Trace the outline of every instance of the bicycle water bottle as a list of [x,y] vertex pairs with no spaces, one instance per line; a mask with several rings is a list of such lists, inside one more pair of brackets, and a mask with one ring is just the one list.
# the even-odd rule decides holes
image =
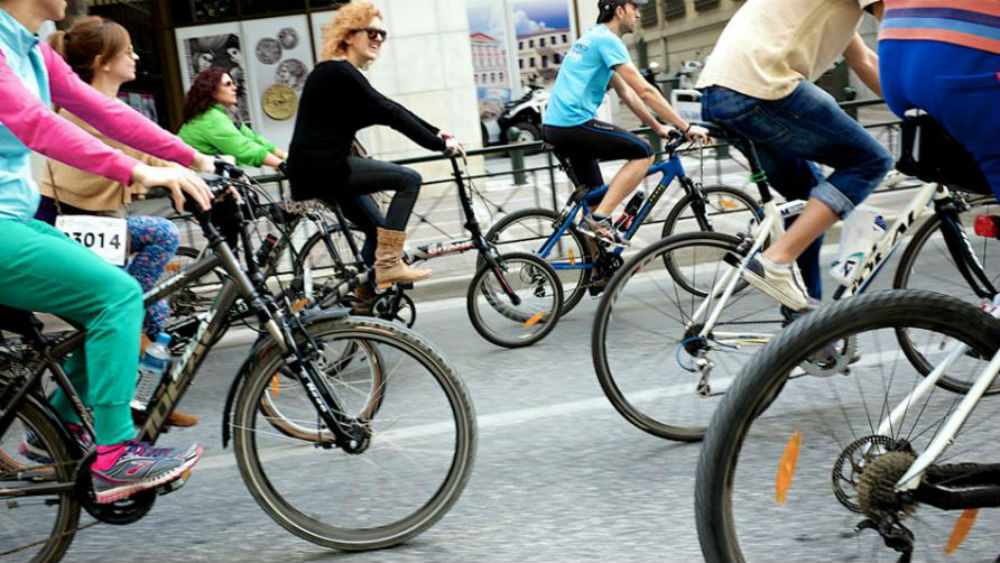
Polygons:
[[615,226],[619,231],[624,232],[630,228],[633,220],[639,211],[645,199],[645,193],[639,189],[627,203],[623,214],[616,222]]
[[841,233],[840,252],[837,260],[833,262],[830,273],[839,284],[848,285],[854,276],[855,270],[865,259],[872,246],[880,239],[887,229],[887,224],[881,215],[857,209],[845,221]]
[[148,346],[140,361],[138,382],[135,394],[131,404],[132,408],[145,411],[152,396],[164,375],[168,371],[171,359],[170,352],[168,346],[171,340],[170,335],[162,332],[156,336],[156,341]]

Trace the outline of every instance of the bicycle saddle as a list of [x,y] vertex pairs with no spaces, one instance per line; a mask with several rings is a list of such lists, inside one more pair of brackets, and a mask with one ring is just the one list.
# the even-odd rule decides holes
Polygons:
[[41,330],[43,324],[33,313],[19,309],[0,305],[0,330],[11,332],[24,336],[28,336],[37,330]]
[[545,141],[542,146],[542,151],[551,153],[557,160],[561,168],[567,176],[573,185],[579,187],[580,183],[569,161],[569,158],[564,154],[555,146]]
[[989,195],[993,193],[980,167],[974,158],[960,142],[948,134],[946,130],[930,115],[922,112],[912,113],[908,112],[901,124],[900,156],[896,164],[896,169],[905,174],[916,177],[926,182],[945,184],[951,188],[973,193]]

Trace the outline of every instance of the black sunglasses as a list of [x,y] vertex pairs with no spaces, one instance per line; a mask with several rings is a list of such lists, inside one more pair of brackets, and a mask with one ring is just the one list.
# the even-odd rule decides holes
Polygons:
[[384,42],[387,38],[388,34],[387,30],[371,27],[366,28],[353,30],[356,32],[365,32],[370,40],[373,41],[378,40]]

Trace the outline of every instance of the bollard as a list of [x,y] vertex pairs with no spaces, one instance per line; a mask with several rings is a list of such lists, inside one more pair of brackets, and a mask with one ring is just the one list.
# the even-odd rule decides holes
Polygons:
[[[515,185],[524,185],[527,183],[524,171],[524,153],[523,149],[516,148],[509,151],[514,180]],[[507,130],[506,135],[508,143],[518,143],[521,132],[517,127],[512,127]]]

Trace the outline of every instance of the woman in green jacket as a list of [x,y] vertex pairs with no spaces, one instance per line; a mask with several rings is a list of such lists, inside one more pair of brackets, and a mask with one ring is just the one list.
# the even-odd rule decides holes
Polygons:
[[229,155],[234,157],[240,166],[268,166],[282,171],[287,152],[277,148],[240,121],[228,110],[237,104],[237,88],[231,76],[222,68],[212,67],[198,74],[186,96],[183,115],[185,123],[178,133],[179,137],[192,147],[208,155]]

